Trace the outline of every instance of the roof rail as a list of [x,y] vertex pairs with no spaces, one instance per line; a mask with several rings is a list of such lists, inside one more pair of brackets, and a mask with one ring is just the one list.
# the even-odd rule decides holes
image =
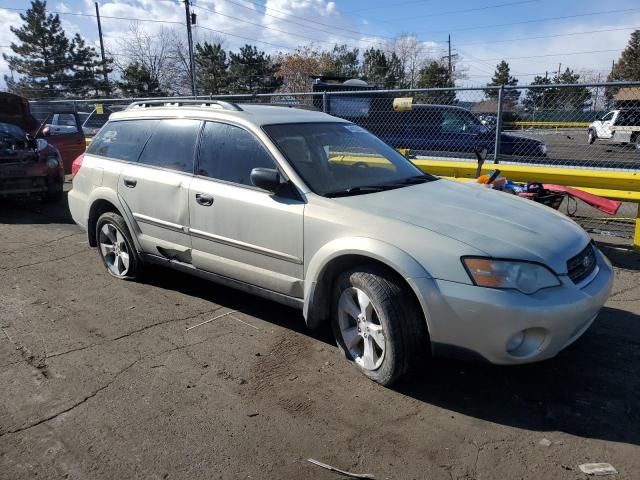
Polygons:
[[239,111],[243,111],[243,109],[235,103],[217,100],[208,100],[204,99],[200,100],[177,100],[166,99],[162,100],[155,100],[139,101],[131,103],[126,109],[129,110],[138,108],[161,107],[202,106],[203,107],[212,106],[216,106],[224,110]]

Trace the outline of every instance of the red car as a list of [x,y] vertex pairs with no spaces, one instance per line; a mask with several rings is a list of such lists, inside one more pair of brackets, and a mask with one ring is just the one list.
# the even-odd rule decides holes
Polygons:
[[0,198],[12,195],[39,195],[43,200],[52,202],[57,201],[62,197],[65,170],[60,152],[44,138],[35,138],[42,135],[39,122],[31,115],[28,101],[20,96],[7,93],[0,93]]

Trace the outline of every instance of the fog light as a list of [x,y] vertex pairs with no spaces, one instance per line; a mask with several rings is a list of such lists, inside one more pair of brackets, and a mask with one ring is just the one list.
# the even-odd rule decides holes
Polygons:
[[55,157],[49,157],[47,160],[47,167],[51,169],[54,169],[58,167],[59,166],[59,162],[57,158]]
[[506,345],[506,349],[508,353],[512,353],[516,351],[523,343],[525,339],[525,335],[524,331],[520,331],[514,335],[508,340]]

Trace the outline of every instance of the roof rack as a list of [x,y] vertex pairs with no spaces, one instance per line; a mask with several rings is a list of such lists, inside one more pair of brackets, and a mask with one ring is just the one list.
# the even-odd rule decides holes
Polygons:
[[150,100],[133,102],[126,108],[129,110],[138,108],[161,107],[199,106],[204,107],[215,106],[224,110],[237,111],[243,111],[243,109],[235,103],[216,100],[176,100],[166,99],[164,100]]

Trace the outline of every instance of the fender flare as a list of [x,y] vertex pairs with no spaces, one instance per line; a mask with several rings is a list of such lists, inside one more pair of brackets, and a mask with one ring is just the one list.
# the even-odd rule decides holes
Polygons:
[[[326,282],[323,278],[327,268],[333,261],[341,257],[355,255],[369,258],[385,265],[407,280],[413,278],[432,278],[428,272],[418,261],[405,251],[391,244],[375,239],[364,237],[348,237],[331,241],[318,250],[309,261],[305,276],[305,285],[303,315],[308,327],[315,328],[322,322],[325,316],[322,309],[326,306],[315,304],[322,301],[322,297],[327,287]],[[412,289],[414,284],[408,282]]]
[[102,200],[110,203],[114,205],[122,216],[130,231],[133,242],[138,252],[142,251],[141,247],[138,240],[138,236],[139,230],[130,210],[122,200],[119,194],[111,189],[106,187],[98,187],[93,190],[88,200],[85,215],[87,226],[88,228],[90,217],[90,213],[95,203]]

